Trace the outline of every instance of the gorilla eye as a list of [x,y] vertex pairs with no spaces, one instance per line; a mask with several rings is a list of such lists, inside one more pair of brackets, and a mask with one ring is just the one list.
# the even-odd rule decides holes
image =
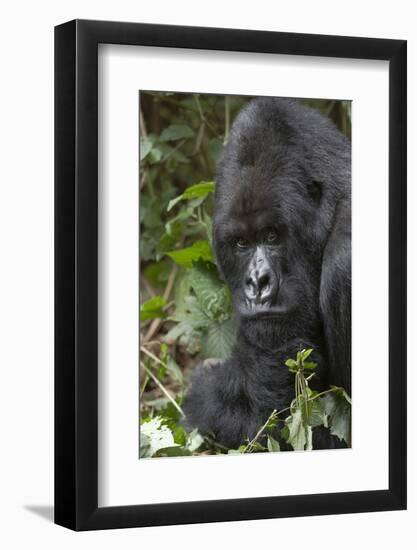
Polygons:
[[271,244],[276,242],[278,238],[278,237],[277,233],[273,230],[268,230],[266,233],[265,238],[265,242]]
[[245,249],[248,245],[248,241],[243,238],[238,238],[235,243],[238,248],[241,249]]

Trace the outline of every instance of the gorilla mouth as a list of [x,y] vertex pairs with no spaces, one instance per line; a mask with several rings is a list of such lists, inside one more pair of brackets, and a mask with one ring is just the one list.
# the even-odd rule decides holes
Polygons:
[[266,318],[271,319],[281,317],[289,313],[290,309],[288,306],[282,305],[278,305],[272,306],[270,302],[257,303],[249,301],[245,301],[245,306],[238,307],[238,312],[241,318],[250,319],[261,319]]

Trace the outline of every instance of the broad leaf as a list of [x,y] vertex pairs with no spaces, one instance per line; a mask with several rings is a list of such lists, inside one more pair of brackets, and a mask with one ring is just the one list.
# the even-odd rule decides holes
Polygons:
[[195,242],[192,246],[178,250],[171,251],[165,253],[170,257],[178,264],[187,268],[191,268],[194,262],[200,259],[208,261],[213,262],[213,256],[211,248],[208,242],[204,240],[200,240]]
[[140,428],[140,453],[141,457],[152,457],[161,449],[177,446],[171,431],[167,426],[163,424],[163,419],[160,417],[156,417],[142,424]]
[[159,318],[163,318],[167,316],[163,310],[166,305],[165,299],[161,296],[155,296],[142,304],[140,311],[140,318],[142,322],[149,319]]
[[197,429],[194,429],[188,436],[188,438],[186,444],[186,448],[192,453],[196,451],[200,448],[204,441],[204,440],[203,436],[199,433]]
[[340,440],[344,440],[349,447],[351,444],[351,405],[342,392],[336,392],[327,394],[322,398],[326,413],[328,416],[328,423],[330,428],[331,434],[337,436]]
[[183,200],[190,200],[198,198],[205,199],[209,194],[214,192],[215,187],[213,182],[203,182],[196,184],[189,187],[180,195],[169,202],[167,209],[169,211],[179,202]]
[[173,141],[181,139],[193,137],[194,133],[190,127],[186,125],[176,124],[172,124],[163,130],[160,136],[160,141]]
[[211,323],[206,333],[203,335],[201,343],[201,350],[203,358],[216,358],[225,359],[230,357],[235,341],[235,327],[232,320],[228,320],[220,323],[216,322]]
[[220,279],[216,268],[213,264],[206,262],[200,261],[194,263],[190,273],[190,284],[196,296],[200,306],[207,315],[214,320],[223,321],[229,318],[231,314],[232,306],[231,296],[229,290]]
[[140,161],[142,161],[147,157],[151,150],[153,146],[153,140],[148,137],[141,137],[140,140]]
[[272,436],[268,435],[267,442],[267,447],[269,452],[276,452],[280,451],[280,446],[278,442]]
[[286,421],[289,430],[288,435],[287,442],[292,446],[294,450],[304,450],[306,445],[308,441],[308,427],[311,431],[310,425],[306,428],[303,422],[302,413],[300,409],[297,409]]
[[311,405],[311,410],[310,415],[309,422],[312,427],[323,426],[327,428],[328,427],[327,416],[324,404],[321,398],[318,398],[310,401]]

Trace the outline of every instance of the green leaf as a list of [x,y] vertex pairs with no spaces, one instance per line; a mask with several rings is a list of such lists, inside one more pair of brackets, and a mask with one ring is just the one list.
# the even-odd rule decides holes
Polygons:
[[239,455],[243,454],[244,450],[246,449],[246,445],[242,445],[237,448],[239,449],[229,449],[228,452],[229,455]]
[[221,323],[215,322],[211,323],[206,333],[203,335],[201,343],[201,350],[203,358],[219,358],[224,359],[230,357],[235,341],[235,327],[232,320],[228,320]]
[[149,161],[153,164],[159,163],[161,161],[163,154],[163,152],[160,147],[155,146],[154,145],[149,154]]
[[213,257],[212,250],[207,240],[197,240],[192,246],[178,250],[171,251],[165,253],[170,257],[178,264],[187,268],[191,268],[194,262],[200,259],[212,262],[214,261]]
[[343,387],[331,385],[330,388],[335,390],[340,396],[344,397],[344,398],[351,406],[351,399]]
[[293,448],[295,450],[304,450],[307,440],[306,428],[303,422],[302,413],[300,409],[296,409],[294,413],[286,421],[289,431],[287,441]]
[[317,368],[317,363],[313,362],[305,362],[303,365],[304,369],[313,370],[316,368]]
[[170,354],[167,358],[166,362],[167,370],[170,375],[173,379],[177,381],[181,384],[183,384],[183,374],[181,369],[174,359]]
[[185,445],[187,440],[187,436],[182,426],[176,426],[173,433],[175,443],[179,444],[179,445],[183,446]]
[[204,200],[209,194],[214,192],[215,186],[214,182],[203,182],[196,184],[189,187],[180,195],[169,202],[167,209],[169,211],[179,202],[183,200],[190,200],[199,198]]
[[269,419],[265,427],[265,428],[269,430],[273,430],[277,425],[278,423],[278,419],[274,416]]
[[141,137],[140,140],[140,161],[142,161],[147,157],[151,150],[153,146],[153,140],[147,137]]
[[160,201],[156,198],[151,198],[145,194],[141,193],[140,198],[140,222],[148,229],[153,229],[163,227],[162,219],[161,214],[161,206]]
[[149,319],[162,318],[167,317],[163,309],[166,305],[165,299],[161,296],[155,296],[142,304],[140,311],[140,318],[142,322]]
[[218,138],[211,138],[208,144],[208,147],[209,151],[214,163],[216,163],[219,155],[223,148],[223,140],[222,140]]
[[291,368],[296,368],[297,366],[297,362],[293,359],[288,359],[285,361],[285,365]]
[[190,271],[190,284],[196,296],[200,306],[207,316],[216,321],[223,321],[230,318],[232,310],[232,301],[230,292],[227,286],[221,280],[214,264],[200,260],[193,263],[193,267]]
[[194,429],[188,436],[188,438],[186,444],[186,448],[192,453],[196,451],[200,448],[204,441],[204,440],[203,436],[199,433],[197,429]]
[[191,354],[195,354],[199,349],[200,338],[203,331],[209,327],[210,323],[209,317],[201,309],[195,296],[189,295],[184,298],[180,308],[177,308],[175,316],[171,319],[179,323],[171,329],[165,337],[165,340],[170,343],[179,339],[182,344],[186,345],[187,351]]
[[313,349],[311,348],[306,350],[304,349],[302,350],[301,355],[303,361],[304,361],[310,356],[313,351]]
[[264,452],[268,449],[267,448],[257,441],[256,441],[251,444],[251,448],[250,452]]
[[168,280],[172,267],[171,263],[167,260],[159,262],[153,262],[147,265],[143,272],[145,278],[149,281],[154,285],[160,287],[165,286]]
[[164,449],[168,447],[173,447],[177,446],[171,431],[167,426],[163,424],[163,419],[158,416],[142,424],[140,428],[140,457],[153,457],[160,449]]
[[267,442],[267,447],[269,452],[276,452],[280,451],[280,446],[278,442],[272,436],[268,435]]
[[340,440],[344,440],[349,447],[351,444],[351,406],[344,394],[350,399],[344,391],[342,392],[335,392],[324,395],[321,399],[322,399],[328,419],[328,423],[330,428],[331,434],[337,436]]
[[202,182],[192,185],[187,188],[183,194],[184,198],[188,200],[195,198],[202,197],[206,197],[210,193],[214,193],[215,189],[215,185],[214,182]]
[[182,446],[176,445],[176,446],[160,449],[156,454],[156,456],[161,457],[170,457],[187,456],[191,456],[191,452],[186,448]]
[[310,401],[311,407],[311,411],[309,419],[309,424],[313,427],[321,426],[322,425],[327,428],[328,426],[326,410],[322,399],[318,398]]
[[193,137],[194,133],[190,127],[186,125],[176,124],[172,124],[163,130],[160,136],[160,141],[173,141],[181,139]]

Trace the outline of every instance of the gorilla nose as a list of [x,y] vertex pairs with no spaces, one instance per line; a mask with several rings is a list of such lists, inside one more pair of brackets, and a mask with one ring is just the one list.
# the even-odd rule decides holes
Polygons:
[[257,302],[259,301],[263,301],[271,296],[273,287],[272,282],[272,273],[270,269],[256,268],[251,270],[245,282],[245,292],[246,296],[249,300]]
[[277,288],[277,279],[274,272],[271,267],[269,260],[262,246],[258,246],[251,260],[247,270],[244,282],[244,292],[248,300],[253,304],[265,303],[267,301],[271,299]]

